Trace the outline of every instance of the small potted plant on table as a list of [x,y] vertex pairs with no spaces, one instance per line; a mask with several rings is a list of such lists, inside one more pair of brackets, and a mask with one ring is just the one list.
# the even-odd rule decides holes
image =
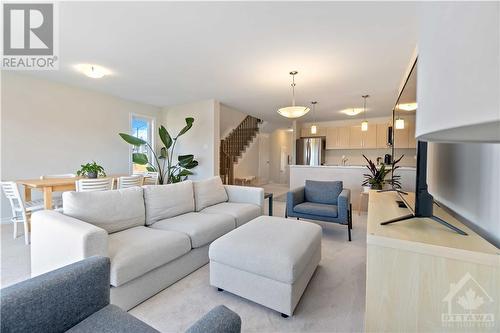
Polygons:
[[77,171],[77,175],[83,177],[90,178],[105,177],[106,173],[104,172],[104,168],[96,163],[94,160],[92,163],[89,163],[81,165],[81,169]]
[[393,175],[392,179],[388,180],[385,179],[388,174],[397,170],[400,167],[396,164],[403,158],[404,154],[397,160],[392,163],[392,168],[386,168],[386,165],[382,163],[379,169],[377,166],[363,154],[363,156],[369,165],[365,166],[370,170],[370,174],[364,174],[365,181],[362,184],[363,187],[368,186],[374,190],[382,190],[384,185],[387,184],[391,185],[395,188],[401,188],[400,177],[399,175]]

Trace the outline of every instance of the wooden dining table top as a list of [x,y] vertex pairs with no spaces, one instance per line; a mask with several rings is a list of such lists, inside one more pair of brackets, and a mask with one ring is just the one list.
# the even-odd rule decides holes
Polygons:
[[[58,186],[62,186],[67,185],[74,184],[76,180],[81,179],[85,177],[76,176],[78,177],[59,178],[31,179],[25,179],[17,180],[16,183],[22,185],[27,186],[33,188],[38,188]],[[129,174],[115,174],[111,175],[107,175],[106,177],[98,177],[101,179],[112,178],[116,178],[124,176],[129,176]]]

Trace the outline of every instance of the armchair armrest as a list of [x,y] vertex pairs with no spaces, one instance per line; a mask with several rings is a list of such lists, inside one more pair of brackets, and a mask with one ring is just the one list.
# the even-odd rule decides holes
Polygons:
[[241,329],[241,320],[240,316],[223,305],[220,305],[213,309],[200,319],[185,332],[188,333],[240,333]]
[[293,216],[293,207],[297,205],[304,202],[305,198],[305,188],[306,187],[303,186],[293,189],[287,193],[286,207],[287,215],[288,216]]
[[86,222],[49,210],[35,212],[32,217],[31,244],[31,275],[35,276],[95,255],[108,256],[108,233],[103,229]]
[[228,185],[224,185],[226,192],[228,196],[228,201],[238,203],[247,203],[254,204],[260,206],[263,213],[264,207],[264,192],[263,188],[255,187],[244,186]]
[[350,208],[350,189],[348,189],[344,188],[337,199],[339,219],[343,220],[347,225],[348,219],[348,212]]
[[94,257],[78,262],[2,289],[0,301],[0,306],[2,310],[1,332],[64,332],[84,319],[108,305],[110,298],[109,285],[110,263],[109,258],[99,257]]

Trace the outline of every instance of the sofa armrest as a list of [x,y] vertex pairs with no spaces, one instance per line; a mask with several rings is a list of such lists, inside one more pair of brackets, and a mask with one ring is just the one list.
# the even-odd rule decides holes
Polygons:
[[228,201],[238,203],[248,203],[257,205],[261,207],[263,212],[264,206],[264,189],[259,187],[240,186],[232,185],[224,185],[226,192],[228,196]]
[[287,216],[293,216],[293,207],[297,205],[304,202],[305,198],[305,188],[306,187],[302,186],[297,188],[291,190],[291,191],[287,192],[286,206]]
[[344,188],[337,199],[338,209],[339,218],[347,223],[348,217],[348,212],[350,208],[350,189],[348,189]]
[[213,309],[200,319],[185,332],[188,333],[241,333],[241,320],[240,316],[223,305],[220,305]]
[[32,217],[31,238],[31,275],[35,276],[95,255],[108,256],[108,233],[103,229],[86,222],[67,216],[55,211],[47,210],[34,213]]
[[2,310],[1,332],[64,332],[84,319],[108,305],[110,298],[109,286],[110,264],[109,258],[99,257],[94,257],[78,262],[2,289],[0,301],[0,306]]

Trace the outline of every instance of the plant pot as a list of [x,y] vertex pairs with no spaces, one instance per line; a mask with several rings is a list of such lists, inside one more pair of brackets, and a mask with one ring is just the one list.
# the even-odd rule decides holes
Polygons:
[[369,192],[371,188],[370,186],[363,186],[362,188],[364,193]]
[[382,184],[372,184],[371,187],[371,189],[376,190],[382,190],[383,187]]
[[96,177],[98,176],[97,172],[89,172],[85,175],[87,175],[87,178],[92,179],[98,178]]

